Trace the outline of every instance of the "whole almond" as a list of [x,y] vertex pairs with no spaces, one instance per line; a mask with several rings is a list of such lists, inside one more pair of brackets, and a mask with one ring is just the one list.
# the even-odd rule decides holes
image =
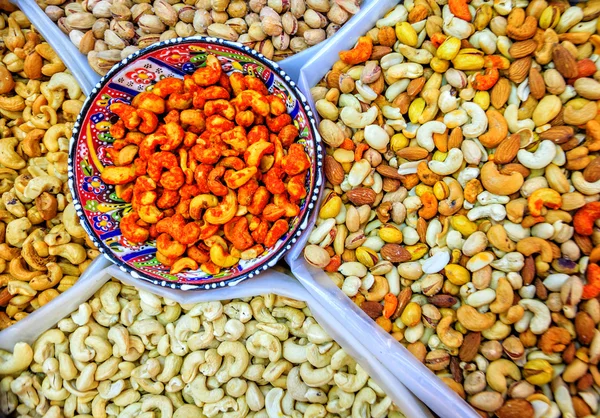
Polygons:
[[586,167],[583,172],[584,179],[589,182],[595,182],[600,179],[600,158],[596,157]]
[[404,176],[399,174],[397,169],[388,165],[380,164],[382,165],[377,166],[376,170],[381,176],[386,177],[398,180],[403,180]]
[[518,84],[524,81],[528,76],[531,65],[532,60],[530,56],[528,56],[515,60],[510,66],[508,70],[508,78],[512,81]]
[[529,73],[529,85],[531,94],[535,99],[539,100],[544,97],[546,92],[546,88],[544,80],[538,69],[532,66]]
[[478,332],[470,332],[465,335],[462,346],[460,348],[459,353],[459,357],[461,361],[468,362],[472,361],[478,352],[481,340],[481,334]]
[[511,88],[510,81],[505,78],[500,78],[494,86],[491,91],[490,95],[490,99],[491,103],[494,108],[499,109],[505,105],[508,100],[510,94]]
[[379,60],[388,54],[392,52],[392,48],[391,48],[387,46],[379,45],[375,45],[377,46],[373,46],[372,53],[371,52],[370,60]]
[[575,58],[571,54],[565,47],[561,45],[557,45],[553,50],[553,61],[557,70],[560,72],[563,77],[567,78],[572,78],[577,77],[578,73],[577,63]]
[[346,195],[352,203],[357,206],[367,205],[371,205],[375,202],[376,194],[374,190],[370,188],[363,187],[359,187],[346,192]]
[[536,41],[532,39],[521,41],[513,43],[509,50],[509,54],[515,59],[523,58],[533,53],[537,49],[538,45]]
[[524,266],[521,271],[521,275],[523,279],[523,283],[528,286],[532,283],[535,277],[536,271],[535,262],[532,256],[527,256],[529,257],[525,257]]
[[339,185],[343,182],[345,173],[342,165],[331,156],[327,155],[324,160],[324,172],[327,179],[332,185]]
[[575,329],[577,336],[579,342],[584,345],[589,345],[594,337],[595,323],[591,316],[586,312],[580,311],[582,312],[578,312],[575,318]]
[[360,307],[370,318],[375,319],[379,318],[382,315],[383,305],[377,302],[371,301],[365,301],[361,303]]
[[572,236],[575,242],[580,249],[583,254],[588,255],[590,254],[594,247],[590,237],[582,235],[576,233]]
[[402,149],[396,153],[397,157],[405,159],[411,161],[415,161],[424,159],[430,154],[426,149],[419,147],[407,147]]
[[406,91],[409,95],[413,97],[420,93],[424,86],[426,81],[426,77],[418,77],[418,78],[411,80],[406,90]]
[[499,418],[534,418],[534,411],[533,407],[530,402],[524,399],[511,399],[506,401],[502,407],[496,411],[495,410],[495,415]]
[[496,149],[494,156],[494,161],[499,164],[507,164],[511,162],[516,156],[520,148],[520,136],[517,134],[512,134],[501,142]]
[[396,263],[405,262],[411,260],[411,254],[405,248],[400,245],[396,244],[385,244],[380,251],[382,258],[391,262]]
[[412,291],[410,287],[406,287],[400,292],[397,298],[398,299],[398,303],[397,307],[395,311],[391,317],[391,320],[394,320],[401,316],[402,313],[410,301],[412,296]]
[[452,306],[457,303],[458,299],[455,297],[451,295],[443,294],[438,294],[428,298],[428,302],[439,308],[448,308]]
[[450,131],[450,133],[448,137],[448,144],[447,146],[448,150],[455,148],[460,148],[464,138],[461,127],[456,127]]
[[540,140],[550,140],[555,143],[559,145],[565,143],[571,139],[574,135],[574,131],[573,127],[567,126],[554,126],[549,129],[539,134]]

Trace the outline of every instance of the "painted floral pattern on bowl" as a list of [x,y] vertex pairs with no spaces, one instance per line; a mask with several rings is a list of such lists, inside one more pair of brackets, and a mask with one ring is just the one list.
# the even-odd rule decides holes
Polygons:
[[[206,289],[235,284],[273,266],[296,241],[307,226],[312,211],[315,207],[322,184],[322,148],[310,107],[291,79],[275,64],[267,60],[260,54],[242,45],[214,38],[193,37],[169,40],[133,54],[111,70],[97,85],[86,102],[74,127],[70,147],[69,170],[69,182],[81,223],[103,253],[122,269],[136,277],[164,286],[184,289]],[[207,53],[217,56],[225,72],[238,71],[261,78],[271,93],[284,98],[289,113],[300,132],[299,143],[303,144],[312,164],[306,179],[307,196],[300,204],[300,214],[290,222],[290,229],[272,248],[268,248],[256,259],[244,261],[215,275],[210,275],[200,270],[169,274],[169,268],[157,262],[155,241],[150,241],[142,245],[130,244],[121,234],[119,224],[122,217],[131,211],[131,205],[118,198],[114,186],[105,184],[100,176],[104,167],[112,164],[106,154],[106,148],[114,141],[109,132],[110,126],[119,118],[108,110],[111,104],[117,102],[129,103],[140,92],[152,90],[154,84],[165,77],[184,77],[205,64]]]

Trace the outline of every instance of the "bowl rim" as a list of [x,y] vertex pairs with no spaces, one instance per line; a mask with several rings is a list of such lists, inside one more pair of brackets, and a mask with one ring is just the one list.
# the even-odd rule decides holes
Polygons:
[[[73,126],[72,133],[69,143],[68,172],[68,182],[72,197],[74,206],[82,227],[103,256],[119,267],[124,272],[137,279],[143,280],[162,287],[183,290],[208,290],[220,287],[236,285],[244,280],[252,278],[276,264],[292,247],[305,230],[309,227],[312,212],[314,211],[323,187],[323,160],[325,152],[317,126],[316,119],[308,101],[295,82],[278,64],[251,48],[240,43],[219,38],[198,35],[189,37],[178,37],[155,43],[131,54],[112,67],[98,82],[87,97]],[[163,48],[188,43],[200,42],[225,46],[239,51],[255,59],[275,73],[289,86],[292,93],[303,109],[307,119],[309,128],[314,139],[316,163],[315,161],[314,186],[305,197],[307,208],[298,222],[295,230],[291,232],[283,243],[280,250],[271,254],[260,263],[249,271],[235,278],[224,278],[216,282],[204,284],[198,284],[174,282],[152,278],[142,271],[137,269],[115,256],[114,252],[101,240],[97,236],[83,210],[78,190],[75,186],[75,173],[74,158],[76,154],[78,141],[75,140],[81,133],[80,129],[83,119],[96,99],[99,93],[113,77],[125,67],[140,57]]]

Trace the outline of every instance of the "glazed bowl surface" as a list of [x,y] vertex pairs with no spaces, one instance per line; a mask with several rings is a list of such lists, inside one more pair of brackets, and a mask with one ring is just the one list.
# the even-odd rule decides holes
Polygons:
[[[315,209],[322,184],[323,150],[310,106],[291,78],[277,65],[253,50],[240,44],[219,39],[199,37],[173,39],[159,43],[133,54],[114,67],[100,81],[87,99],[74,126],[69,150],[69,182],[75,206],[82,225],[102,253],[123,270],[135,277],[162,286],[186,290],[207,289],[236,284],[273,266],[293,245],[308,225],[311,212]],[[267,248],[257,259],[243,260],[213,276],[199,270],[170,274],[168,268],[156,259],[156,241],[149,241],[141,245],[129,243],[120,232],[120,219],[132,211],[131,205],[118,197],[113,186],[102,181],[101,174],[105,167],[112,164],[106,152],[114,141],[109,132],[110,127],[119,120],[108,108],[115,102],[129,103],[139,93],[152,90],[154,84],[165,77],[184,77],[203,65],[208,54],[216,55],[225,73],[238,71],[261,78],[270,92],[284,98],[288,112],[300,133],[297,142],[303,145],[311,163],[305,182],[307,196],[299,203],[300,214],[290,220],[290,228],[273,247]]]

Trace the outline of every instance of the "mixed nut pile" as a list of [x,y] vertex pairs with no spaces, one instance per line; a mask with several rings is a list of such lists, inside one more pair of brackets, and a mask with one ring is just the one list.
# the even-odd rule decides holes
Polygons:
[[81,52],[87,55],[90,66],[99,74],[103,75],[115,64],[132,53],[157,42],[179,37],[187,37],[195,35],[206,35],[239,42],[257,50],[268,58],[278,61],[315,45],[334,35],[340,27],[359,11],[359,0],[188,0],[181,2],[177,0],[155,0],[151,3],[128,0],[92,0],[88,1],[48,0],[39,0],[38,3]]
[[115,186],[117,195],[127,202],[131,202],[133,211],[122,218],[120,227],[124,237],[131,243],[140,244],[156,238],[157,260],[171,268],[171,275],[189,269],[215,274],[240,262],[256,258],[275,244],[289,229],[289,220],[300,213],[299,202],[306,197],[306,177],[311,164],[302,144],[297,143],[299,132],[287,110],[284,99],[269,92],[262,79],[236,71],[228,75],[223,72],[218,58],[209,54],[205,65],[183,79],[171,77],[164,78],[154,85],[152,92],[143,92],[134,97],[130,104],[118,102],[111,105],[109,109],[120,117],[111,127],[110,132],[115,141],[107,152],[115,165],[106,168],[101,175],[102,181]]
[[73,76],[65,71],[65,67],[47,42],[42,39],[21,11],[17,11],[9,5],[2,4],[0,22],[2,40],[0,74],[0,209],[0,311],[0,331],[50,301],[60,293],[70,288],[98,253],[79,223],[67,182],[68,146],[73,124],[83,104],[84,97]]
[[13,354],[1,353],[0,376],[0,414],[36,417],[71,417],[79,415],[98,417],[132,417],[159,414],[161,418],[216,417],[306,417],[345,416],[383,418],[399,418],[403,417],[382,390],[355,361],[316,322],[304,302],[270,294],[250,298],[182,305],[113,280],[105,284],[91,299],[38,338],[31,348],[27,343],[18,343]]
[[407,1],[390,11],[348,51],[344,51],[324,80],[311,90],[321,119],[320,132],[328,148],[324,166],[327,184],[317,223],[303,254],[308,263],[325,270],[334,282],[364,311],[484,416],[523,417],[585,416],[598,413],[600,322],[600,231],[595,227],[600,216],[600,119],[598,111],[600,69],[599,0],[571,5],[566,1],[496,2],[451,0],[445,5],[423,0]]

